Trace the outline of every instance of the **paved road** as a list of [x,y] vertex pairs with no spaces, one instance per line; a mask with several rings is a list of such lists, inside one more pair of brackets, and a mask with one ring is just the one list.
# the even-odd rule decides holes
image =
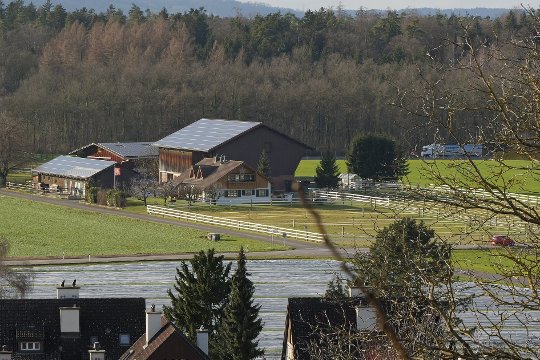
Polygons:
[[[332,257],[329,249],[323,244],[277,237],[273,240],[269,235],[257,234],[204,224],[199,224],[180,220],[165,218],[144,214],[137,214],[118,209],[86,204],[75,200],[60,199],[56,197],[30,194],[0,189],[0,195],[14,197],[87,211],[124,217],[182,227],[187,227],[207,232],[216,232],[239,237],[271,243],[273,241],[289,246],[291,250],[262,252],[253,252],[249,253],[250,258],[265,257],[285,258],[318,257]],[[194,254],[177,254],[173,255],[120,256],[116,257],[91,257],[89,262],[124,262],[148,260],[174,260],[191,258]],[[35,265],[88,263],[89,259],[85,257],[77,258],[55,259],[48,258],[42,259],[22,259],[5,261],[9,265]],[[357,249],[341,249],[341,253],[345,256],[352,256]],[[224,253],[225,256],[233,258],[237,255],[233,253]]]

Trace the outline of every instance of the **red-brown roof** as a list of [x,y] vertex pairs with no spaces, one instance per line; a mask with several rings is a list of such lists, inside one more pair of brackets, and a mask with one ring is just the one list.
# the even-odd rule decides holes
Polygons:
[[176,359],[189,360],[209,360],[211,359],[178,329],[164,318],[162,318],[162,328],[150,341],[148,345],[146,343],[146,337],[144,333],[120,358],[120,360],[158,360],[167,359],[172,360]]

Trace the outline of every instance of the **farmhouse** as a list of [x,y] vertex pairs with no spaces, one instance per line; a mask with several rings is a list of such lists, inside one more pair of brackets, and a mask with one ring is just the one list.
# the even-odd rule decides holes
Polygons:
[[79,286],[66,286],[57,287],[57,298],[49,299],[0,299],[0,343],[4,346],[0,355],[2,359],[22,360],[26,359],[73,360],[88,359],[92,360],[117,359],[145,332],[145,300],[141,298],[79,298]]
[[243,161],[227,160],[222,157],[221,159],[215,158],[206,158],[200,161],[189,170],[182,173],[173,181],[181,186],[197,187],[203,200],[229,204],[265,202],[270,201],[271,191],[271,182]]
[[252,168],[256,168],[261,154],[264,148],[270,161],[271,179],[274,189],[290,191],[291,184],[294,179],[294,173],[300,160],[307,150],[312,150],[312,148],[259,122],[252,122],[232,120],[221,120],[201,119],[158,141],[154,144],[159,148],[159,161],[160,181],[165,182],[169,181],[192,169],[193,165],[205,158],[214,157],[242,161]]
[[[115,186],[120,187],[127,184],[127,178],[133,175],[133,171],[128,168],[123,168],[114,161],[92,159],[67,156],[60,156],[52,160],[39,166],[33,170],[33,184],[36,188],[51,191],[56,191],[70,194],[78,196],[84,196],[86,187],[89,182],[93,182],[97,186],[103,188],[112,188]],[[115,172],[115,165],[120,169]]]

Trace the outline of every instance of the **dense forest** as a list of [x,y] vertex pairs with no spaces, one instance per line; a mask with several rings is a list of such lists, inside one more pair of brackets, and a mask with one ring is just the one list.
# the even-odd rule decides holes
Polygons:
[[[103,14],[84,8],[71,12],[49,2],[39,7],[18,0],[5,4],[0,0],[0,108],[23,124],[33,152],[65,152],[91,142],[156,140],[200,118],[217,118],[261,121],[320,150],[343,151],[356,134],[370,132],[387,134],[398,140],[408,149],[433,141],[435,128],[412,129],[418,119],[395,106],[404,89],[423,90],[427,81],[466,57],[468,48],[457,45],[465,42],[485,47],[494,46],[521,34],[533,34],[532,12],[514,11],[497,19],[440,15],[428,16],[390,11],[383,15],[360,11],[353,17],[338,10],[324,9],[306,12],[303,17],[278,13],[263,16],[224,18],[210,16],[202,8],[173,14],[164,9],[158,13],[142,10],[134,4],[127,14],[111,6]],[[452,115],[452,120],[466,137],[482,126],[484,117],[480,111]],[[461,83],[463,74],[448,72],[445,82],[451,87]]]

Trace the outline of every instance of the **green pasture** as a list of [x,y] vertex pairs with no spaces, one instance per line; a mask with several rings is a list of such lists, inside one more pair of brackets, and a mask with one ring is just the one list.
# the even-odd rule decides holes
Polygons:
[[[320,160],[301,160],[296,170],[294,175],[299,178],[304,177],[314,177],[316,173],[316,169],[320,162]],[[348,173],[347,169],[346,160],[335,160],[339,168],[340,173]]]
[[142,221],[116,216],[84,211],[3,196],[0,196],[0,235],[9,239],[11,244],[10,257],[61,257],[119,255],[160,254],[188,253],[214,248],[219,252],[238,251],[241,245],[249,251],[263,251],[283,249],[283,246],[226,236],[220,242],[211,242],[205,239],[206,233],[191,229]]
[[[481,175],[490,181],[500,186],[507,188],[508,191],[519,193],[534,194],[540,194],[540,164],[535,163],[525,160],[506,160],[501,162],[493,160],[475,160],[474,163]],[[417,159],[408,161],[410,173],[406,177],[402,179],[402,182],[411,185],[425,187],[431,184],[438,185],[437,180],[432,177],[436,173],[449,180],[455,180],[474,187],[479,187],[471,181],[471,174],[476,171],[472,165],[468,161],[462,160],[423,160]],[[302,160],[296,170],[295,177],[314,177],[316,168],[320,160]],[[342,173],[348,172],[345,160],[338,160],[337,163]]]
[[465,184],[470,184],[471,187],[478,187],[475,183],[470,180],[477,168],[480,173],[486,180],[504,188],[511,192],[530,194],[540,194],[540,164],[535,163],[525,160],[506,160],[501,162],[493,160],[477,160],[472,163],[462,160],[432,160],[428,161],[418,160],[410,160],[408,163],[410,172],[406,178],[402,179],[403,182],[424,187],[438,183],[431,175],[436,173],[451,181],[454,179]]
[[10,182],[18,183],[23,184],[27,182],[25,181],[30,181],[32,180],[32,176],[30,172],[10,172],[7,177],[7,181]]
[[[337,202],[313,205],[321,217],[326,231],[334,242],[342,246],[355,247],[368,247],[373,241],[376,233],[396,220],[405,217],[411,217],[424,222],[435,230],[438,236],[447,241],[454,244],[485,244],[489,236],[484,229],[476,227],[463,221],[457,214],[453,214],[441,205],[425,204],[419,201],[400,204],[402,208],[388,208],[348,201]],[[285,205],[246,205],[220,206],[197,203],[190,205],[180,201],[170,206],[179,210],[193,212],[206,215],[270,225],[286,228],[314,232],[318,232],[317,226],[313,218],[307,210],[299,204]],[[145,214],[146,210],[141,200],[129,199],[126,211]],[[502,223],[488,228],[493,233],[507,234],[510,230]],[[159,199],[149,199],[148,204],[163,205],[163,201]],[[476,217],[475,213],[471,213],[470,217]]]
[[516,274],[516,263],[519,262],[526,264],[532,268],[532,262],[536,263],[534,251],[526,248],[516,247],[495,247],[491,249],[473,250],[452,250],[452,258],[455,268],[497,274]]

